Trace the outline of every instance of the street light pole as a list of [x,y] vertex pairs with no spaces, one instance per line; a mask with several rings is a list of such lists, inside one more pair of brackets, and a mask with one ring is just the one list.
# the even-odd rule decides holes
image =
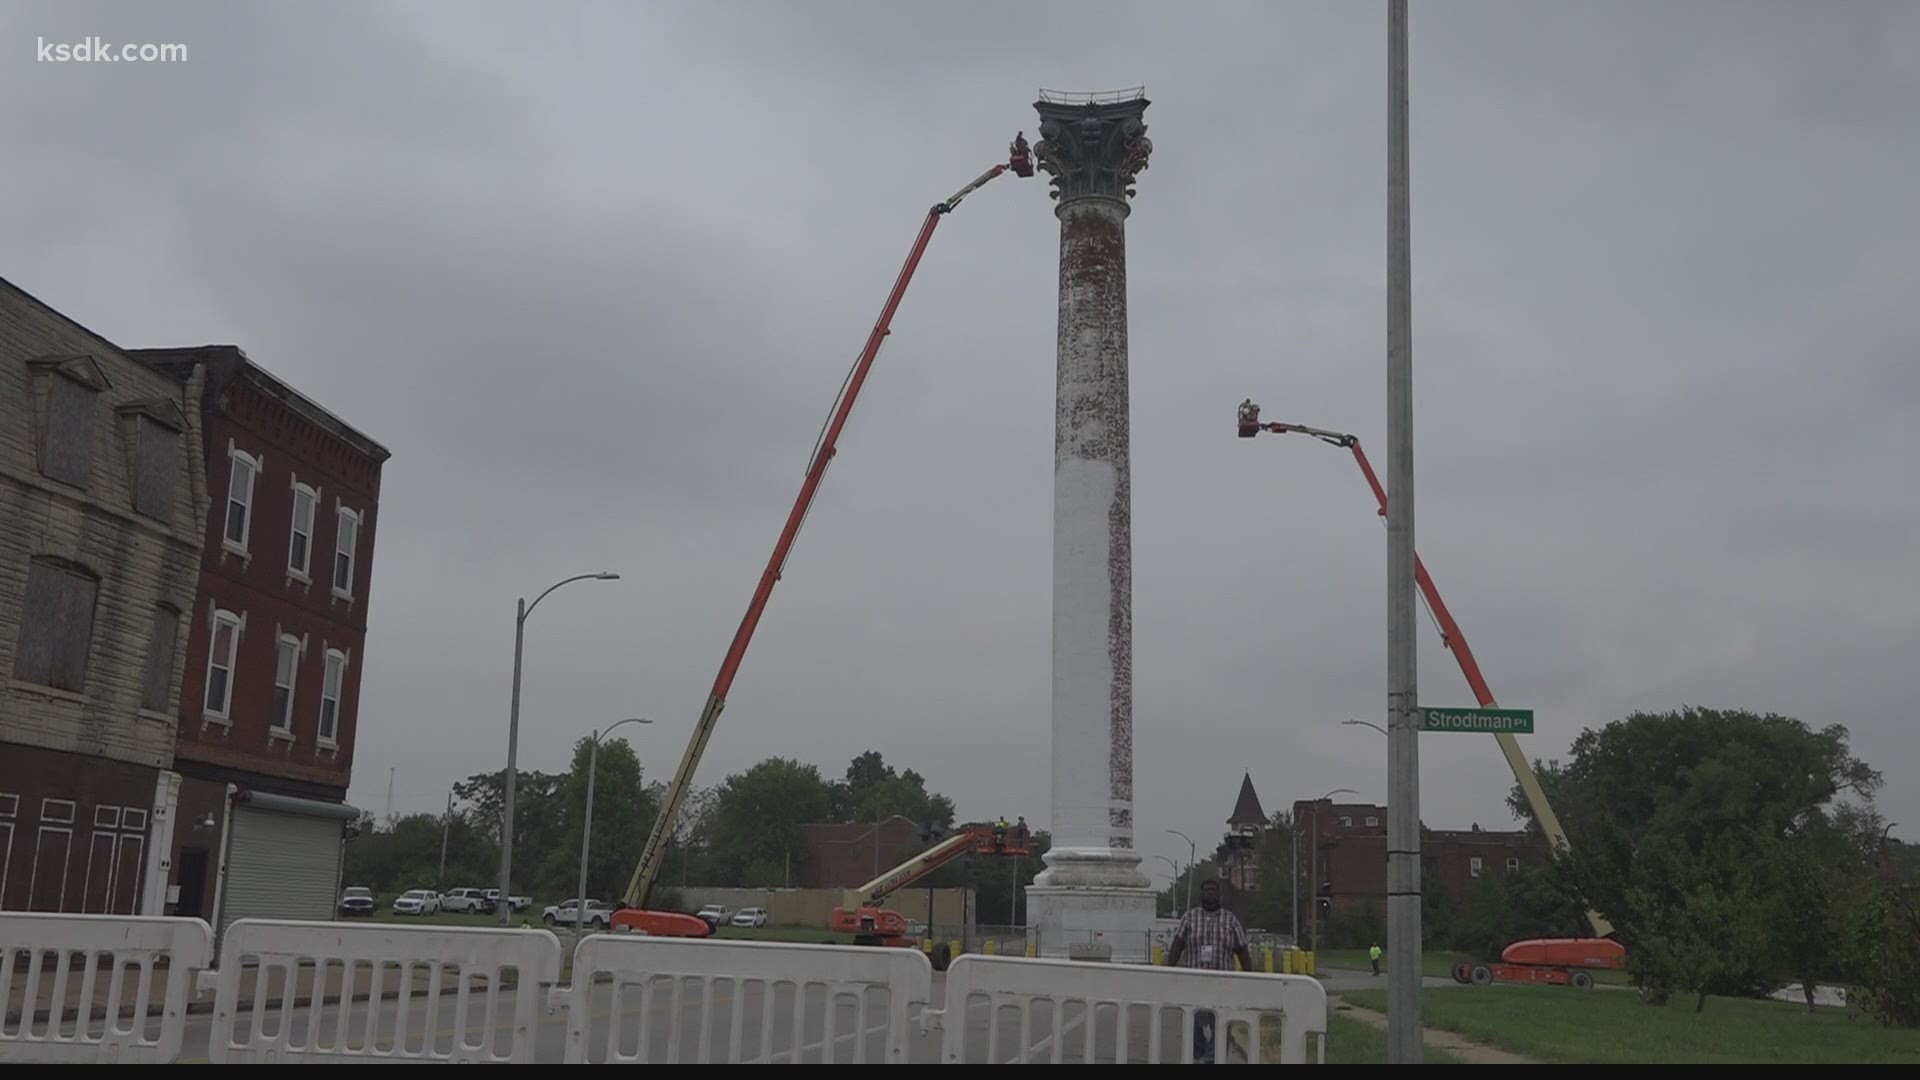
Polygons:
[[1190,848],[1189,868],[1187,874],[1187,884],[1186,903],[1182,911],[1190,910],[1192,904],[1195,861],[1197,854],[1197,847],[1192,839],[1178,830],[1168,829],[1167,832],[1188,841]]
[[1349,719],[1341,721],[1342,726],[1350,726],[1357,725],[1369,727],[1390,738],[1390,733],[1379,725],[1369,721],[1358,719]]
[[523,596],[517,600],[514,660],[511,695],[509,745],[505,780],[501,843],[498,925],[505,927],[511,926],[511,877],[515,816],[518,735],[525,621],[539,602],[561,586],[580,580],[617,580],[618,573],[604,572],[577,575],[561,580],[540,593],[530,605]]
[[633,717],[618,721],[603,730],[592,733],[590,739],[590,751],[586,798],[584,807],[578,890],[575,898],[576,918],[575,923],[576,943],[582,938],[586,911],[586,892],[589,852],[597,762],[597,748],[604,737],[618,727],[626,723],[651,724],[651,719]]
[[1421,1063],[1424,1059],[1423,1001],[1421,991],[1422,903],[1415,596],[1416,576],[1411,316],[1408,13],[1407,0],[1388,0],[1388,323],[1387,374],[1388,508],[1388,821],[1387,858],[1389,979],[1388,1063]]
[[1320,804],[1330,799],[1333,795],[1345,793],[1359,795],[1352,789],[1335,789],[1313,801],[1312,834],[1310,838],[1310,861],[1311,909],[1309,921],[1311,940],[1314,950],[1318,951],[1318,932],[1319,916],[1318,893],[1318,812]]

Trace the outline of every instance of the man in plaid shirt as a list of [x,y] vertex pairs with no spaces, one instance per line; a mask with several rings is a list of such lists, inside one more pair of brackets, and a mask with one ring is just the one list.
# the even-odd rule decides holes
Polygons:
[[[1210,878],[1201,884],[1200,906],[1186,912],[1170,943],[1165,960],[1167,966],[1231,971],[1234,958],[1239,959],[1243,971],[1255,971],[1246,931],[1236,916],[1221,906],[1219,882]],[[1195,1010],[1194,1057],[1197,1062],[1211,1063],[1213,1055],[1215,1016],[1210,1010]]]

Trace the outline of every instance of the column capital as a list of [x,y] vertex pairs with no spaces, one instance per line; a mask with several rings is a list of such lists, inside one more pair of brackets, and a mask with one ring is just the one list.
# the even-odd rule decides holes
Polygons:
[[1142,115],[1149,103],[1140,89],[1112,93],[1094,94],[1064,94],[1043,90],[1034,106],[1040,117],[1039,140],[1033,147],[1037,166],[1051,175],[1052,197],[1061,202],[1099,195],[1122,201],[1134,194],[1134,176],[1145,170],[1152,147]]

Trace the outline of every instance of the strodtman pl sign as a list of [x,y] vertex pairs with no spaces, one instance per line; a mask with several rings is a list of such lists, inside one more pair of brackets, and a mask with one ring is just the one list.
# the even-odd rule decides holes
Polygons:
[[1421,707],[1422,731],[1433,732],[1459,732],[1505,734],[1532,734],[1534,730],[1534,710],[1486,708],[1435,708]]

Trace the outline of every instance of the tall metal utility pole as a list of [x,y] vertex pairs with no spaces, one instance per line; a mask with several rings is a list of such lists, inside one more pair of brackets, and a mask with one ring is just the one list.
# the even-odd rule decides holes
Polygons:
[[446,811],[443,817],[443,836],[439,864],[439,871],[435,882],[440,888],[445,888],[445,869],[453,804],[453,794],[450,789],[448,797]]
[[1388,351],[1387,355],[1389,692],[1388,697],[1388,834],[1387,841],[1389,994],[1388,1003],[1388,1063],[1424,1063],[1421,943],[1422,935],[1415,591],[1415,512],[1412,413],[1408,39],[1406,0],[1389,0],[1388,175]]

